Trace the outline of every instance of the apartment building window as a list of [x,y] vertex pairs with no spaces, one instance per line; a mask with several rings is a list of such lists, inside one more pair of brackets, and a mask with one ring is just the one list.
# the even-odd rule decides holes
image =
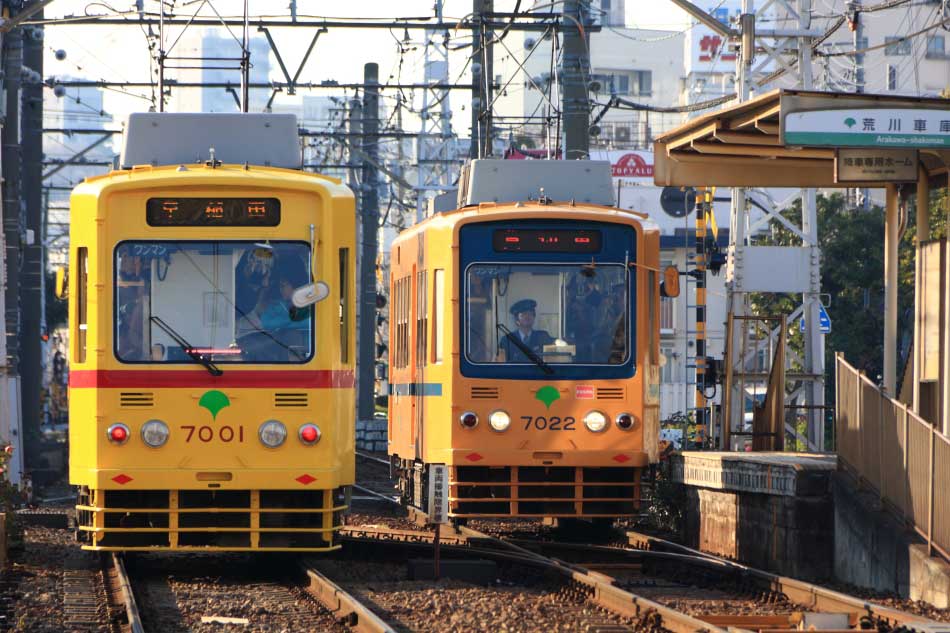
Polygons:
[[649,96],[652,92],[652,71],[632,71],[630,72],[622,72],[600,73],[592,75],[592,79],[599,84],[598,93],[622,96]]
[[892,65],[887,65],[886,71],[887,75],[887,90],[894,91],[898,89],[898,79],[897,70],[896,66]]
[[941,35],[937,35],[933,36],[928,36],[927,43],[926,58],[933,59],[942,59],[946,57],[945,44],[945,38]]
[[884,38],[886,43],[885,52],[885,56],[907,56],[911,54],[911,41],[908,39],[903,39],[898,36],[889,36]]

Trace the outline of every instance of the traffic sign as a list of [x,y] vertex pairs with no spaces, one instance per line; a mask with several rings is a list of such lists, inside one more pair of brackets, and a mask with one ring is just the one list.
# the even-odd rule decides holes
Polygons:
[[[831,333],[831,320],[824,306],[819,302],[819,325],[821,333],[826,334]],[[800,330],[803,334],[805,330],[805,320],[803,316],[800,320]]]

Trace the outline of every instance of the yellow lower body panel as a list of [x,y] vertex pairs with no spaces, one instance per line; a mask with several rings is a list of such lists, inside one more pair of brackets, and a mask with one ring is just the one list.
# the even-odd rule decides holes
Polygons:
[[339,549],[338,533],[342,526],[342,514],[346,510],[347,490],[342,487],[334,489],[293,490],[126,490],[81,489],[77,513],[78,528],[83,549],[107,551],[302,551],[315,552]]

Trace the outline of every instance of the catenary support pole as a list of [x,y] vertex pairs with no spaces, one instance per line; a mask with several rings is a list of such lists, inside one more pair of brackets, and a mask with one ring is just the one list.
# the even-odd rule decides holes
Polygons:
[[378,247],[379,202],[378,198],[377,171],[379,140],[376,136],[379,124],[378,63],[366,63],[364,67],[364,82],[366,86],[363,96],[362,119],[362,148],[364,159],[362,165],[362,180],[360,190],[360,251],[359,264],[360,286],[359,300],[360,304],[358,334],[358,365],[359,379],[357,420],[373,420],[375,407],[376,307],[376,263]]

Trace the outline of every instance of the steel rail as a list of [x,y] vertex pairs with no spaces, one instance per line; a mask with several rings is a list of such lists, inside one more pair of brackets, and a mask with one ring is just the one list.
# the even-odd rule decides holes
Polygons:
[[307,591],[313,596],[340,621],[345,624],[353,630],[368,633],[396,633],[394,629],[379,617],[373,611],[320,572],[301,561],[300,565],[309,578],[310,584]]
[[627,535],[632,548],[639,548],[644,545],[648,547],[657,547],[696,557],[702,557],[734,568],[762,586],[783,594],[792,602],[824,612],[865,613],[894,625],[920,631],[946,631],[949,626],[924,617],[887,607],[807,582],[771,573],[660,538],[628,530]]
[[120,596],[125,608],[129,626],[131,633],[145,633],[140,614],[134,595],[129,577],[125,567],[123,558],[121,555],[113,553],[111,557],[113,566],[116,570],[116,574],[121,596]]
[[374,491],[370,489],[363,486],[356,484],[351,485],[355,489],[393,504],[395,505],[399,505],[398,498]]
[[362,458],[374,461],[390,466],[389,460],[384,459],[371,454],[364,451],[356,450],[356,455]]
[[713,633],[725,632],[726,630],[628,591],[613,586],[611,577],[553,558],[549,558],[508,541],[479,532],[463,525],[458,531],[471,539],[477,539],[482,542],[496,544],[512,551],[506,556],[516,558],[526,563],[540,565],[552,570],[586,587],[590,592],[590,599],[597,604],[609,610],[652,626],[653,613],[660,618],[663,627],[676,633],[694,633],[698,631]]

